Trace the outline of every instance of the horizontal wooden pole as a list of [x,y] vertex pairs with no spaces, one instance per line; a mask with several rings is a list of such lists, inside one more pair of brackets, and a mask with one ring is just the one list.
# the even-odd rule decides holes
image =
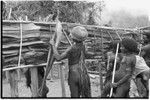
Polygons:
[[[16,70],[14,69],[26,68],[39,67],[47,66],[45,65],[48,63],[42,63],[44,64],[34,65],[25,65],[19,66],[8,68],[4,68],[3,71]],[[54,62],[54,64],[61,64],[63,62]]]
[[[125,30],[125,31],[133,31],[133,30],[138,30],[138,29],[134,29],[134,28],[126,28],[126,29],[125,28],[117,28],[117,27],[106,27],[106,26],[100,26],[100,25],[82,25],[82,24],[78,24],[78,23],[66,23],[66,22],[62,22],[62,24],[65,24],[65,25],[73,25],[73,26],[77,26],[80,25],[80,26],[84,26],[84,27],[95,27],[95,28],[100,28],[100,29],[107,29],[107,30]],[[47,25],[56,25],[56,22],[35,22],[35,21],[12,21],[12,20],[4,20],[2,21],[3,23],[34,23],[34,24],[45,24],[46,25],[47,24]],[[139,28],[139,29],[141,29]]]
[[[26,68],[40,67],[46,66],[46,63],[42,63],[44,64],[34,65],[24,65],[19,67],[17,66],[18,67],[5,68],[4,67],[3,71],[8,71],[17,69]],[[99,75],[98,74],[100,73],[96,71],[89,71],[88,69],[88,73],[93,74]],[[63,62],[54,62],[54,64],[61,64]]]
[[[4,68],[3,71],[16,70],[14,69],[26,68],[39,67],[47,66],[46,65],[46,63],[42,63],[44,64],[34,65],[25,65],[19,66],[8,68]],[[96,61],[96,59],[86,59],[86,61]],[[63,62],[54,62],[54,64],[61,64]]]

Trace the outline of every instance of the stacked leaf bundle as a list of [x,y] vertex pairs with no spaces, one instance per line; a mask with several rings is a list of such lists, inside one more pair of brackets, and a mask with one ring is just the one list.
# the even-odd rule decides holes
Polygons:
[[[22,41],[21,60],[21,64],[39,64],[46,63],[47,61],[47,57],[49,49],[49,41],[55,33],[56,23],[54,22],[50,23],[30,22],[21,22],[7,21],[3,21],[2,42],[2,54],[3,68],[9,67],[13,67],[18,65],[19,55],[20,46],[21,38],[21,30],[22,32]],[[112,37],[114,40],[119,39],[116,34],[116,30],[114,29],[103,27],[88,25],[83,25],[88,31],[89,35],[87,40],[85,42],[88,52],[95,52],[100,56],[102,55],[102,51],[107,51],[108,45],[112,40]],[[63,38],[60,43],[58,47],[59,52],[61,53],[70,45],[64,35]],[[74,27],[81,24],[69,23],[62,23],[62,25],[64,30],[67,34],[69,37],[69,30],[70,30]],[[121,32],[118,34],[123,34],[123,32]],[[111,33],[111,37],[110,35]]]
[[[21,64],[40,64],[45,63],[47,62],[47,58],[49,47],[48,41],[51,39],[55,32],[55,25],[52,24],[51,26],[49,25],[38,24],[38,25],[31,23],[11,23],[7,22],[9,23],[3,23],[3,27],[2,42],[2,52],[3,64],[3,68],[8,67],[13,67],[18,65],[19,58],[19,54],[21,38],[21,30],[22,32],[22,43],[21,58]],[[65,48],[63,44],[60,48],[59,46],[59,51],[62,52],[66,47]],[[22,29],[21,27],[22,24]]]

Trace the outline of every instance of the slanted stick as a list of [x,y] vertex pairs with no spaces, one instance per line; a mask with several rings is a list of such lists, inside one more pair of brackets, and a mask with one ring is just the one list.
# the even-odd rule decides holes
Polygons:
[[67,39],[67,40],[72,47],[72,44],[65,31],[63,29],[63,32],[65,36]]
[[[22,54],[21,56],[22,48],[22,39],[23,29],[22,31],[23,27],[22,29],[21,16],[20,19],[20,46],[19,53],[18,66],[20,66],[21,58]],[[17,70],[18,76],[19,81],[21,78],[20,73],[20,69]]]
[[[47,63],[46,70],[43,80],[39,93],[40,96],[43,91],[43,88],[46,81],[46,79],[52,67],[53,63],[55,59],[53,53],[53,48],[51,44],[50,47],[48,55]],[[55,46],[57,47],[60,41],[62,34],[62,30],[61,32],[62,28],[61,24],[59,20],[57,20],[56,29],[56,33],[53,37],[52,39],[54,40],[56,36],[57,33],[57,36]]]
[[117,30],[115,33],[116,33],[118,37],[122,42],[122,39],[118,33]]
[[[46,70],[42,83],[39,93],[40,96],[43,91],[43,88],[46,81],[47,75],[48,77],[49,72],[51,69],[54,61],[54,57],[52,47],[52,45],[50,45],[50,47],[47,60]],[[52,39],[56,38],[55,37],[55,33],[53,37]]]
[[110,57],[110,56],[108,56],[107,63],[107,71],[109,67]]
[[[112,83],[114,83],[115,72],[116,68],[117,57],[118,53],[119,44],[118,42],[117,47],[115,57],[114,67],[113,70]],[[111,97],[113,92],[113,88],[111,88],[110,95],[109,97]]]

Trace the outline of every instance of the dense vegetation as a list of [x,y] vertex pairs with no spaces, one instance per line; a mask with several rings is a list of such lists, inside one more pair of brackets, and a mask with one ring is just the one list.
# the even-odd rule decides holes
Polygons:
[[118,27],[126,28],[130,28],[141,27],[150,25],[150,22],[147,15],[142,15],[132,16],[134,15],[124,10],[122,10],[115,12],[109,12],[109,14],[105,14],[107,13],[106,9],[106,5],[104,1],[100,0],[102,1],[96,2],[76,1],[7,1],[3,2],[3,11],[2,15],[4,20],[8,19],[13,20],[19,20],[20,16],[23,20],[29,19],[27,20],[34,21],[53,21],[56,17],[58,14],[58,10],[59,12],[59,20],[63,22],[78,23],[92,25],[102,25]]
[[[27,16],[29,20],[34,21],[50,21],[54,20],[57,15],[58,11],[59,11],[59,20],[63,22],[70,22],[75,23],[73,22],[84,24],[95,24],[95,20],[93,19],[96,14],[97,11],[100,12],[104,6],[104,3],[103,5],[98,5],[97,7],[96,3],[92,2],[74,1],[58,1],[60,2],[52,1],[12,1],[8,1],[3,4],[3,19],[19,20],[17,19],[20,17],[22,17],[24,20],[26,15]],[[102,3],[100,2],[98,2],[98,4]]]

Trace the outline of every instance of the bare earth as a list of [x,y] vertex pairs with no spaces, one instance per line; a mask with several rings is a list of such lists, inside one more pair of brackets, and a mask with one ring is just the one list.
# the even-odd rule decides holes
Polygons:
[[[61,83],[60,79],[56,79],[52,81],[48,80],[47,81],[47,85],[49,89],[49,92],[47,96],[50,97],[62,97],[61,87]],[[27,88],[25,82],[26,80],[23,78],[19,83],[19,87],[18,85],[19,91],[19,97],[31,97],[31,92],[29,88]],[[91,87],[92,97],[98,97],[100,95],[100,91],[99,78],[97,77],[93,79],[91,77]],[[2,92],[2,96],[5,97],[11,97],[10,86],[8,82],[4,81],[3,80],[2,89],[3,89]],[[67,80],[65,81],[66,97],[70,97],[70,92],[69,87],[67,81]]]

